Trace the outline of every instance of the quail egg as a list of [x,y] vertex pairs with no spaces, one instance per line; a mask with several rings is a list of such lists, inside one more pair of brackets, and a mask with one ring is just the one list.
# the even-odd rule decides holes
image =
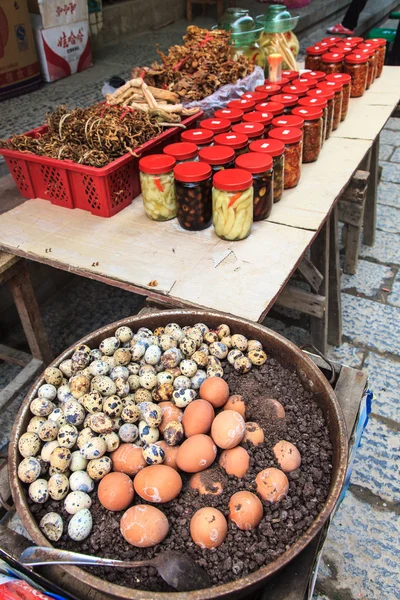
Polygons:
[[160,464],[164,461],[165,453],[163,449],[155,444],[148,444],[143,447],[142,451],[143,457],[147,465],[151,465]]
[[78,430],[73,424],[67,424],[60,427],[57,437],[59,445],[66,448],[71,449],[75,444],[77,440],[78,436]]
[[25,458],[37,455],[40,449],[41,445],[39,437],[36,433],[31,432],[27,432],[22,434],[18,442],[18,448],[21,455]]
[[199,369],[196,373],[191,379],[191,386],[193,390],[199,390],[201,385],[207,377],[207,375],[206,371],[202,370]]
[[100,436],[106,443],[107,448],[107,452],[112,452],[118,448],[120,444],[120,439],[118,435],[118,434],[113,431],[112,432],[105,434],[101,434]]
[[266,353],[262,350],[256,349],[257,350],[252,350],[248,352],[248,357],[252,364],[255,365],[259,366],[263,365],[266,361],[267,357]]
[[185,336],[180,343],[179,347],[185,356],[191,356],[197,349],[197,345],[196,341],[192,338]]
[[81,370],[85,368],[89,365],[91,361],[90,354],[84,350],[76,350],[73,354],[71,358],[72,362],[72,366],[73,370],[77,371]]
[[173,386],[175,390],[182,389],[189,389],[191,386],[191,380],[187,377],[183,375],[177,376],[174,380]]
[[50,478],[48,482],[48,493],[52,499],[58,501],[64,498],[68,494],[69,490],[69,482],[68,478],[65,474],[59,473],[54,473]]
[[130,375],[138,375],[140,368],[140,364],[135,362],[130,362],[126,367],[129,372]]
[[130,349],[131,357],[133,361],[138,361],[145,355],[146,349],[146,344],[144,343],[140,340],[140,341],[134,344]]
[[182,425],[179,421],[170,421],[166,426],[163,433],[164,439],[166,443],[170,446],[176,446],[180,444],[183,440],[184,436],[184,429]]
[[72,361],[71,359],[66,359],[60,363],[59,368],[64,375],[68,378],[72,376],[73,372],[73,368]]
[[92,503],[90,496],[86,493],[82,491],[77,490],[69,493],[66,497],[64,501],[64,507],[67,512],[72,515],[85,508],[89,509]]
[[209,331],[209,327],[206,324],[202,323],[196,323],[193,327],[196,329],[198,329],[202,335],[203,336]]
[[27,457],[22,460],[18,466],[18,476],[21,481],[25,483],[31,483],[38,479],[41,473],[41,465],[38,459],[33,457]]
[[159,438],[159,429],[155,427],[151,427],[143,420],[139,422],[138,430],[139,428],[139,434],[140,440],[146,444],[149,444],[157,442]]
[[93,480],[97,481],[101,480],[104,476],[110,472],[112,467],[112,463],[111,459],[107,456],[103,456],[103,457],[89,461],[86,469],[88,474]]
[[213,331],[208,331],[203,337],[205,342],[206,342],[209,344],[216,342],[218,342],[219,338],[217,333]]
[[209,349],[211,355],[221,360],[225,358],[228,354],[228,348],[224,343],[220,341],[221,342],[214,342],[210,344]]
[[56,473],[61,473],[65,472],[68,468],[70,464],[71,460],[71,453],[69,449],[63,447],[57,446],[52,452],[50,456],[50,465]]
[[153,335],[153,331],[151,329],[144,327],[140,327],[137,333],[142,337],[147,338]]
[[[55,474],[58,474],[59,472],[57,469],[51,466],[49,466],[48,473],[49,477],[50,477]],[[62,472],[67,478],[69,477],[71,473],[69,468]]]
[[69,400],[63,404],[63,409],[64,415],[66,419],[67,423],[73,424],[74,426],[80,425],[84,422],[86,414],[84,408],[80,403],[75,400]]
[[137,405],[132,403],[128,403],[130,404],[125,404],[122,410],[121,414],[121,418],[123,422],[130,423],[135,423],[139,420],[140,414],[140,413],[139,409]]
[[90,428],[86,427],[80,431],[77,440],[77,445],[80,450],[85,444],[88,441],[92,438],[96,436],[95,432]]
[[99,360],[94,360],[89,366],[89,371],[93,377],[101,375],[106,375],[110,372],[110,368],[108,364],[103,360],[101,359],[97,359]]
[[163,353],[160,360],[162,365],[164,369],[174,368],[178,366],[180,362],[183,358],[182,352],[177,348],[174,347],[169,349]]
[[46,420],[44,417],[36,416],[35,416],[31,418],[27,427],[27,432],[32,433],[38,435],[40,428]]
[[71,393],[76,400],[80,398],[89,391],[90,383],[89,379],[83,375],[76,375],[69,380],[69,385]]
[[162,351],[164,352],[171,348],[176,347],[178,342],[177,341],[173,336],[163,333],[160,337],[159,341],[159,345]]
[[77,451],[72,452],[71,457],[70,470],[73,472],[85,470],[88,463],[87,459],[84,458],[81,454],[79,450],[75,450]]
[[67,423],[66,419],[61,408],[55,408],[52,413],[47,418],[55,423],[56,423],[59,428]]
[[182,375],[190,378],[194,376],[197,371],[198,367],[197,363],[193,360],[189,359],[185,359],[180,363],[179,367],[181,371]]
[[195,390],[191,389],[179,388],[181,389],[175,390],[172,396],[172,401],[180,408],[184,408],[190,404],[197,397],[197,393]]
[[137,405],[141,418],[146,421],[147,424],[151,427],[157,427],[161,423],[162,419],[162,414],[163,416],[162,410],[157,404],[144,402],[146,403],[141,403]]
[[130,376],[129,374],[127,381],[129,386],[129,390],[130,392],[134,392],[141,387],[140,380],[139,376],[131,374]]
[[108,337],[110,338],[106,338],[100,343],[99,348],[101,352],[107,356],[109,356],[113,355],[115,351],[119,348],[120,344],[120,340],[118,338],[114,337]]
[[132,443],[138,438],[139,434],[137,426],[131,423],[124,423],[119,429],[118,433],[119,437],[123,442],[128,443]]
[[133,333],[131,329],[129,327],[125,326],[120,326],[115,332],[115,336],[121,343],[125,343],[130,341],[133,337]]
[[41,427],[39,432],[39,436],[41,440],[45,442],[52,441],[56,439],[58,434],[58,427],[56,423],[48,418]]
[[249,372],[252,367],[252,363],[248,357],[244,356],[237,358],[234,362],[234,370],[242,374]]
[[55,448],[59,447],[59,444],[57,440],[53,440],[55,441],[48,442],[43,445],[41,452],[41,459],[46,462],[50,462],[50,458],[51,454]]
[[51,541],[56,542],[60,539],[63,533],[63,521],[60,515],[54,512],[50,512],[45,514],[41,520],[39,526],[44,535]]
[[109,369],[110,370],[111,370],[116,366],[115,361],[113,356],[109,356],[103,355],[102,358],[103,361],[108,365]]
[[232,347],[232,341],[231,336],[227,336],[223,338],[222,337],[221,342],[226,345],[228,349],[231,349]]
[[176,340],[179,342],[183,339],[184,335],[184,333],[179,325],[175,323],[170,323],[165,327],[164,334],[172,336]]
[[153,333],[154,333],[154,335],[159,337],[160,336],[164,333],[165,328],[161,326],[155,329]]
[[46,416],[50,415],[53,411],[55,407],[52,401],[44,398],[35,398],[30,404],[30,409],[33,415],[38,416]]
[[224,373],[223,372],[223,367],[213,366],[207,368],[206,374],[207,372],[207,378],[215,377],[219,377],[222,378]]
[[231,333],[230,328],[227,324],[221,324],[216,328],[216,332],[219,338],[220,339],[221,339],[227,336],[230,336]]
[[47,384],[58,387],[62,382],[63,378],[63,373],[58,368],[54,367],[49,367],[45,369],[44,374],[44,378]]
[[153,373],[149,372],[145,372],[141,377],[140,375],[140,383],[142,387],[148,390],[150,390],[157,386],[158,382],[157,376]]
[[161,372],[157,374],[157,378],[160,385],[167,384],[172,384],[174,379],[174,376],[170,373],[166,371],[161,371]]
[[74,514],[70,521],[68,525],[68,534],[71,539],[79,542],[85,540],[89,535],[92,529],[93,523],[91,514],[89,510],[85,508],[81,510]]
[[195,362],[198,367],[206,367],[208,363],[208,354],[202,351],[198,350],[191,356],[191,361],[189,362]]
[[152,398],[155,402],[168,401],[171,399],[174,389],[173,385],[170,383],[162,383],[153,388],[152,393]]
[[94,377],[91,383],[91,391],[96,391],[105,396],[110,396],[116,394],[116,386],[113,380],[107,376],[102,375]]
[[228,362],[232,365],[234,365],[235,360],[244,356],[242,352],[241,351],[237,349],[232,349],[228,354],[227,358]]
[[143,388],[139,388],[134,394],[134,398],[136,403],[141,403],[139,402],[147,401],[151,402],[152,400],[152,396],[151,391]]
[[263,347],[261,342],[257,340],[248,340],[247,351],[249,352],[253,350],[263,350]]
[[159,361],[161,357],[161,349],[156,345],[150,345],[146,350],[144,357],[144,359],[146,363],[152,365],[156,365]]
[[88,460],[92,460],[97,458],[101,458],[107,451],[107,445],[104,439],[100,437],[93,437],[87,442],[83,446],[80,451],[83,457]]
[[45,385],[40,386],[38,390],[38,397],[41,398],[52,401],[56,398],[57,394],[57,388],[53,385],[47,384],[43,384]]
[[93,391],[84,395],[80,400],[83,406],[89,414],[93,414],[102,411],[103,403],[103,398],[99,392]]
[[57,392],[57,396],[58,400],[62,403],[64,403],[69,400],[73,400],[74,398],[71,392],[70,388],[68,384],[63,384],[58,388]]
[[114,382],[116,389],[116,394],[121,398],[129,394],[130,388],[129,383],[123,378],[115,378]]
[[48,482],[44,479],[38,479],[29,485],[28,492],[29,496],[34,503],[42,504],[47,501],[49,495],[48,490]]
[[95,486],[94,482],[85,471],[76,471],[72,473],[69,479],[69,484],[71,491],[81,491],[86,493],[90,493],[94,490],[94,486]]
[[118,366],[123,366],[128,364],[131,360],[131,353],[129,349],[127,348],[119,348],[119,349],[115,351],[114,355],[113,355],[115,363]]
[[130,373],[126,366],[118,365],[112,369],[109,376],[114,382],[116,378],[121,378],[127,381],[130,374]]
[[116,418],[120,416],[122,411],[123,406],[123,402],[116,394],[107,398],[106,399],[103,404],[103,411],[105,415],[111,418]]
[[75,348],[74,350],[75,352],[79,351],[81,352],[85,352],[89,354],[91,353],[91,349],[88,345],[84,344],[78,344]]
[[231,336],[232,346],[237,349],[243,352],[247,349],[248,343],[248,341],[246,337],[240,334],[235,334]]

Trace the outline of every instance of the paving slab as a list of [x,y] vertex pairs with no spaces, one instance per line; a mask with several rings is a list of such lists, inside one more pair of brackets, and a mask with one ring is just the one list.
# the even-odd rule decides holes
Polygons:
[[383,144],[387,144],[395,146],[399,146],[399,134],[397,130],[393,130],[385,127],[385,129],[381,132],[380,137],[380,143]]
[[[389,161],[395,163],[400,163],[400,148],[397,148],[393,154],[390,158],[387,158],[385,159],[383,156],[384,160],[391,160]],[[388,148],[386,145],[385,148]],[[400,138],[400,133],[399,136]]]
[[395,264],[400,265],[400,248],[399,237],[397,234],[389,233],[378,230],[376,232],[375,243],[373,247],[362,245],[360,251],[360,256],[370,258],[386,264]]
[[392,358],[393,357],[383,356],[370,352],[367,357],[364,364],[364,370],[368,373],[369,388],[374,393],[372,412],[394,421],[400,423],[400,397],[399,393],[400,385],[400,361]]
[[352,290],[355,294],[359,293],[371,297],[381,293],[381,288],[385,286],[386,282],[394,276],[394,272],[391,268],[384,265],[374,263],[364,260],[358,260],[357,271],[354,275],[347,274],[342,277],[342,292]]
[[384,160],[385,161],[389,160],[395,149],[395,147],[391,145],[381,144],[380,145],[379,152],[379,156],[380,160]]
[[378,229],[392,233],[400,233],[400,209],[382,204],[377,204],[377,229]]
[[387,205],[396,207],[400,209],[400,186],[399,184],[381,181],[378,187],[378,205]]
[[400,169],[398,164],[384,161],[380,161],[380,165],[382,166],[382,173],[381,177],[382,181],[387,181],[396,183],[400,183]]
[[385,129],[400,131],[400,118],[396,117],[390,117],[385,127]]
[[329,346],[327,354],[328,358],[350,367],[360,369],[364,360],[365,352],[363,349],[356,347],[347,343],[343,343],[341,346],[337,347],[333,346]]
[[392,292],[388,295],[387,300],[388,303],[394,306],[399,307],[400,307],[400,272],[399,272],[396,277],[393,283],[392,290]]

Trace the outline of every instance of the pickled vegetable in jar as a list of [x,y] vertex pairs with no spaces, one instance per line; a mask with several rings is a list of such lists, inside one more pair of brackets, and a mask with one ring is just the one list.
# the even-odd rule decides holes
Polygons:
[[234,100],[230,101],[227,105],[227,108],[236,108],[242,110],[244,113],[249,112],[254,109],[256,102],[255,100],[247,99],[236,99],[238,100]]
[[214,135],[211,131],[204,129],[190,129],[185,131],[181,135],[181,141],[183,142],[194,143],[199,149],[210,145],[213,143]]
[[253,220],[258,221],[267,219],[271,214],[273,202],[273,160],[270,155],[263,153],[250,152],[237,158],[235,164],[236,168],[243,169],[250,172],[253,178]]
[[255,123],[262,124],[266,132],[269,130],[272,121],[273,115],[269,112],[251,111],[253,112],[248,113],[244,116],[243,123]]
[[176,203],[177,203],[177,218],[180,225],[186,230],[197,231],[205,229],[211,225],[212,217],[212,198],[211,194],[212,180],[212,167],[204,162],[186,162],[176,166],[174,170]]
[[282,94],[275,95],[271,97],[271,101],[277,102],[283,104],[284,106],[284,114],[290,114],[291,111],[293,107],[297,105],[299,98],[297,95],[281,93]]
[[282,93],[285,94],[292,94],[297,96],[300,98],[306,95],[306,93],[310,88],[311,87],[307,85],[303,85],[299,83],[295,83],[297,84],[292,84],[288,86],[284,86],[282,89]]
[[303,136],[303,150],[302,163],[309,163],[317,160],[322,147],[323,127],[323,113],[322,109],[316,107],[312,108],[299,107],[294,109],[293,113],[304,119]]
[[[264,136],[265,132],[265,128],[263,122],[241,122],[243,123],[235,124],[232,128],[232,132],[237,133],[244,134],[248,137],[249,143],[254,140],[260,139]],[[262,115],[263,113],[256,112],[257,115]],[[249,113],[245,116],[251,115],[253,113]]]
[[[324,90],[316,88],[308,91],[307,96],[314,98],[324,98],[327,102],[327,124],[326,129],[325,140],[329,138],[332,132],[333,128],[334,104],[335,92],[327,89]],[[304,105],[303,102],[299,102],[299,105]],[[305,100],[305,98],[301,100]]]
[[340,53],[335,53],[329,52],[322,55],[321,60],[321,70],[328,74],[342,72],[343,68],[344,55]]
[[250,152],[254,152],[267,154],[272,157],[273,161],[274,178],[273,179],[273,202],[276,203],[281,200],[284,188],[284,158],[285,146],[283,142],[273,139],[264,139],[251,142],[249,147]]
[[241,121],[243,117],[244,113],[241,109],[231,109],[226,108],[215,111],[214,116],[217,119],[222,119],[230,121],[231,124],[237,123]]
[[299,85],[306,86],[307,88],[306,92],[307,91],[312,88],[316,87],[317,81],[314,79],[310,77],[311,78],[307,78],[305,73],[304,77],[299,78],[298,83]]
[[339,44],[331,49],[332,52],[340,53],[344,55],[345,56],[348,54],[353,52],[354,51],[353,46],[348,46],[344,44]]
[[386,40],[383,38],[374,38],[367,40],[371,43],[377,44],[379,51],[377,60],[376,77],[377,78],[381,76],[384,64],[386,52]]
[[303,142],[303,131],[297,128],[278,128],[276,129],[272,129],[269,133],[269,137],[283,142],[285,146],[284,183],[284,189],[289,189],[297,186],[300,180],[301,173]]
[[282,77],[285,78],[289,79],[290,82],[299,78],[300,73],[298,71],[292,70],[283,70],[282,73]]
[[321,59],[322,55],[326,52],[326,48],[316,44],[317,45],[307,47],[306,50],[305,64],[305,68],[310,70],[315,71],[321,70]]
[[376,65],[375,56],[375,50],[371,48],[365,48],[364,45],[360,45],[357,49],[357,53],[362,54],[368,57],[368,72],[366,88],[368,90],[372,84],[375,78]]
[[265,112],[270,113],[274,116],[277,116],[283,114],[285,108],[283,104],[279,102],[268,101],[266,102],[260,103],[255,106],[256,111],[262,112],[265,113]]
[[[272,126],[276,128],[296,127],[303,130],[304,123],[304,119],[297,115],[292,113],[291,115],[284,115],[279,117],[275,117],[272,121]],[[294,112],[297,109],[293,109]]]
[[260,85],[255,88],[255,91],[263,92],[268,93],[269,96],[278,93],[281,89],[282,85],[277,83],[273,84],[273,83],[266,84]]
[[165,146],[163,150],[164,154],[171,156],[175,158],[177,164],[183,162],[192,161],[196,159],[198,154],[198,148],[196,144],[188,142],[178,142]]
[[349,36],[344,38],[343,38],[342,42],[355,47],[359,44],[363,42],[364,42],[364,38],[355,36]]
[[200,150],[199,155],[199,160],[206,163],[210,165],[212,170],[212,175],[218,171],[226,169],[230,169],[234,167],[235,153],[233,149],[226,146],[218,146],[216,145]]
[[229,132],[231,128],[231,123],[228,119],[218,118],[212,118],[205,119],[199,122],[200,128],[212,131],[214,135],[221,133]]
[[342,111],[343,94],[342,89],[344,84],[338,81],[334,82],[330,81],[325,81],[317,84],[317,89],[332,91],[334,92],[334,109],[332,130],[336,130],[340,124]]
[[226,240],[232,241],[245,239],[250,234],[253,221],[253,178],[250,172],[241,169],[229,169],[216,173],[213,178],[212,198],[213,212],[213,223],[217,236]]
[[235,156],[248,152],[248,138],[245,134],[229,132],[225,134],[220,134],[215,137],[215,143],[219,145],[231,147],[235,152]]
[[144,208],[147,216],[151,219],[157,221],[165,221],[175,218],[177,211],[175,195],[173,168],[174,169],[176,162],[174,157],[163,154],[155,154],[143,157],[139,161],[140,181]]
[[[309,108],[313,109],[317,108],[322,110],[323,125],[322,130],[321,147],[322,147],[326,138],[326,134],[327,126],[328,115],[327,100],[321,97],[310,97],[308,96],[300,101],[299,102],[299,106],[294,109],[299,116],[305,117],[306,113],[302,113],[303,108],[305,111]],[[333,112],[332,115],[333,118]]]
[[261,102],[266,101],[270,94],[268,92],[264,91],[252,91],[254,92],[250,92],[244,93],[241,97],[241,99],[248,99],[253,100],[257,103]]
[[351,76],[351,97],[362,97],[366,89],[368,73],[368,57],[358,53],[353,53],[346,56],[344,68],[345,73]]
[[350,75],[343,73],[337,73],[335,74],[331,74],[327,76],[326,81],[334,81],[332,82],[338,81],[343,84],[342,91],[343,96],[342,105],[341,121],[345,120],[348,110],[349,102],[351,95],[351,79]]
[[335,45],[343,39],[337,36],[330,36],[322,39],[321,41],[325,43],[328,43],[331,47]]
[[308,79],[316,80],[316,82],[318,82],[324,80],[326,76],[325,72],[324,72],[320,70],[310,70],[312,71],[307,71],[302,74],[302,77]]

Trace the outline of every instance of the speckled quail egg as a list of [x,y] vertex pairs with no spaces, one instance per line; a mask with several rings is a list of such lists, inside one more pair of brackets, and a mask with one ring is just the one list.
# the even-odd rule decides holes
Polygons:
[[180,363],[179,367],[181,371],[182,375],[183,375],[190,378],[194,376],[197,371],[198,367],[197,363],[193,360],[189,359],[185,359]]
[[113,424],[112,419],[103,412],[101,412],[90,415],[87,421],[87,426],[97,433],[102,434],[111,432],[113,429]]
[[63,384],[58,388],[57,393],[57,397],[60,402],[63,403],[74,398],[72,394],[70,389],[69,384]]
[[47,418],[55,423],[56,423],[59,428],[67,423],[66,419],[63,412],[61,408],[57,407],[53,411]]
[[123,422],[128,423],[135,423],[139,420],[140,416],[140,412],[138,406],[138,405],[130,403],[124,405],[121,414],[121,418]]
[[105,399],[103,405],[103,411],[108,417],[115,418],[120,416],[123,408],[123,403],[121,399],[116,394]]
[[262,350],[256,349],[257,350],[253,350],[249,351],[247,356],[253,365],[261,366],[262,365],[266,362],[267,358],[267,357],[266,353]]
[[52,475],[49,479],[48,484],[48,493],[52,499],[58,501],[66,497],[69,491],[69,479],[65,474],[57,473]]
[[247,349],[248,343],[248,341],[246,337],[240,334],[235,334],[231,336],[232,346],[237,349],[243,352]]
[[142,451],[143,457],[147,465],[151,465],[160,464],[164,461],[165,453],[163,449],[155,444],[148,444],[143,447]]
[[214,356],[209,356],[208,359],[207,368],[222,368],[222,364],[220,359],[218,357]]
[[159,429],[155,427],[151,427],[143,420],[139,422],[138,430],[139,428],[139,436],[140,440],[146,444],[149,444],[157,442],[159,438]]
[[[208,354],[202,351],[198,350],[191,356],[191,358],[190,362],[195,362],[198,367],[206,367],[208,363]],[[184,362],[186,361],[181,361]]]
[[[79,450],[75,450],[77,451],[72,452],[71,457],[70,470],[73,472],[84,470],[85,470],[88,463],[87,459],[84,458],[81,454]],[[110,434],[105,434],[108,435]]]
[[64,501],[64,507],[67,512],[72,515],[85,508],[89,509],[92,503],[90,496],[86,493],[82,491],[78,490],[69,493],[66,497]]
[[57,438],[58,432],[58,426],[54,421],[47,419],[40,429],[39,434],[40,439],[45,442],[53,441]]
[[180,389],[174,391],[172,398],[172,401],[180,408],[184,408],[190,404],[197,397],[197,393],[195,390],[191,389],[180,388]]
[[180,343],[179,346],[180,349],[185,356],[190,356],[199,348],[196,342],[197,341],[192,338],[185,336]]
[[115,332],[115,336],[121,343],[125,343],[130,341],[133,337],[133,331],[127,326],[120,326]]
[[123,366],[128,364],[131,360],[131,353],[129,349],[127,348],[118,348],[113,355],[116,367],[117,366]]
[[163,436],[166,443],[170,446],[175,446],[180,445],[184,438],[184,429],[182,425],[179,421],[172,421],[168,423],[164,429]]
[[156,402],[168,401],[171,399],[174,388],[171,383],[164,383],[156,386],[152,391],[152,399]]
[[128,376],[127,381],[127,382],[129,386],[129,390],[130,392],[134,392],[141,387],[140,381],[140,377],[137,375],[132,374]]
[[60,363],[59,368],[64,375],[68,378],[72,376],[73,372],[73,368],[72,361],[71,359],[66,359]]
[[[162,354],[160,361],[165,370],[170,368],[174,368],[178,366],[180,362],[183,358],[182,352],[177,348],[170,348]],[[193,339],[189,344],[193,343]]]
[[226,345],[228,349],[231,349],[232,347],[232,341],[231,336],[226,336],[220,340],[222,343]]
[[58,387],[61,383],[63,379],[63,373],[58,368],[54,367],[49,367],[45,369],[44,374],[44,378],[47,384],[49,384]]
[[210,353],[213,356],[221,360],[225,358],[228,354],[228,348],[224,343],[220,341],[221,342],[215,342],[211,343],[209,347]]
[[138,375],[140,377],[147,373],[149,373],[157,375],[157,371],[155,367],[155,366],[147,364],[144,360],[143,358],[140,363],[140,367]]
[[175,323],[170,323],[165,326],[164,334],[172,336],[173,338],[179,342],[184,337],[184,333],[179,325]]
[[234,361],[234,369],[239,373],[244,374],[250,371],[252,367],[252,363],[248,357],[247,356],[243,356],[238,358]]
[[207,374],[206,371],[199,369],[196,373],[191,379],[191,386],[193,390],[199,390],[201,385],[205,380],[207,378]]
[[[203,343],[198,350],[198,351],[203,353],[207,355],[208,357],[209,353],[209,347],[207,343]],[[192,357],[193,359],[193,356]]]
[[61,516],[54,512],[50,512],[45,514],[41,520],[39,526],[44,535],[51,541],[56,542],[60,539],[63,533],[63,521]]
[[157,377],[159,384],[172,384],[174,379],[173,375],[170,373],[166,371],[163,371],[159,373],[158,372]]
[[100,360],[102,358],[103,354],[98,348],[94,348],[96,349],[91,349],[89,355],[90,353],[91,359],[92,361],[96,360]]
[[244,356],[242,352],[241,351],[237,349],[232,349],[228,354],[227,358],[228,362],[232,365],[234,365],[235,360]]
[[56,473],[61,473],[65,472],[68,468],[70,464],[71,460],[71,453],[69,449],[63,447],[57,446],[52,452],[50,456],[50,465]]
[[86,415],[84,407],[76,400],[69,400],[63,404],[63,412],[67,422],[76,426],[81,425],[84,421]]
[[196,348],[198,349],[203,342],[203,337],[202,333],[198,329],[194,327],[190,327],[187,331],[186,333],[186,337],[188,337],[192,339],[196,342]]
[[41,452],[41,459],[46,462],[50,462],[50,458],[51,454],[55,448],[59,447],[59,444],[57,440],[53,440],[55,441],[48,442],[43,445]]
[[61,447],[65,447],[71,449],[75,444],[77,440],[78,436],[78,429],[73,425],[68,423],[62,426],[61,426],[58,432],[57,438],[58,442]]
[[146,349],[146,344],[141,340],[137,342],[130,348],[131,357],[133,361],[138,361],[145,355]]
[[157,376],[153,373],[149,372],[145,372],[141,377],[140,375],[140,383],[143,388],[150,390],[157,386],[158,382]]
[[101,375],[106,375],[110,372],[110,368],[108,364],[104,360],[100,359],[96,360],[94,360],[89,366],[89,370],[91,374],[93,377]]
[[159,361],[161,357],[161,349],[156,345],[150,345],[147,349],[144,356],[144,360],[145,360],[147,364],[154,365],[156,365]]
[[207,378],[216,377],[224,378],[223,377],[224,374],[222,366],[221,367],[215,366],[209,366],[206,371],[207,375]]
[[38,459],[34,457],[27,457],[22,460],[18,466],[18,476],[21,481],[25,483],[31,483],[38,479],[41,473],[41,465]]
[[97,391],[104,396],[110,396],[116,394],[116,386],[113,380],[107,376],[102,375],[94,377],[91,383],[91,391]]
[[87,493],[91,493],[94,489],[95,485],[94,480],[92,480],[86,472],[87,471],[76,471],[72,473],[69,479],[69,484],[71,491],[81,491]]
[[79,351],[81,352],[85,352],[89,354],[91,353],[91,349],[88,345],[84,344],[78,344],[74,349],[75,352]]
[[103,403],[104,400],[102,396],[99,392],[94,391],[86,394],[79,400],[87,412],[91,414],[102,411]]
[[46,418],[38,416],[33,416],[30,420],[27,427],[27,432],[33,433],[37,435],[38,435],[40,428],[46,420]]
[[88,427],[86,427],[80,431],[77,440],[77,445],[79,449],[81,449],[85,443],[95,436],[96,435],[92,429]]
[[160,336],[159,343],[160,349],[164,352],[171,348],[176,347],[178,342],[177,341],[173,336],[169,335],[168,335],[164,333],[164,334]]
[[50,415],[53,411],[55,407],[52,401],[44,398],[35,398],[30,404],[30,409],[33,415],[38,416],[46,416]]
[[230,328],[227,324],[221,324],[216,328],[216,332],[220,340],[225,337],[228,336],[230,336],[231,333]]
[[130,373],[126,366],[120,365],[118,365],[112,369],[109,376],[114,382],[117,378],[121,378],[127,381],[130,374]]
[[120,444],[120,439],[118,435],[115,431],[113,431],[106,434],[100,434],[100,436],[106,443],[107,448],[107,452],[112,452],[118,448]]
[[22,434],[18,442],[18,448],[20,453],[24,458],[34,456],[36,456],[40,450],[41,445],[39,437],[36,433],[31,432],[27,432]]
[[202,335],[203,336],[209,331],[209,327],[206,324],[202,323],[196,323],[194,326],[194,328],[198,329]]
[[140,364],[135,362],[131,362],[126,367],[129,372],[130,375],[138,375],[140,368]]
[[80,451],[83,457],[88,460],[92,460],[96,458],[100,458],[106,453],[107,449],[107,445],[104,439],[100,437],[93,437],[87,442],[83,446]]
[[76,375],[69,380],[69,385],[71,393],[76,400],[80,398],[89,391],[90,383],[89,379],[83,375]]
[[151,402],[152,400],[152,396],[150,390],[145,389],[143,388],[139,388],[134,394],[134,398],[136,403],[141,403],[139,402],[147,401]]
[[83,369],[89,365],[91,361],[91,358],[89,353],[84,350],[76,350],[73,354],[71,358],[72,362],[72,368],[74,371],[78,371]]
[[99,348],[101,352],[107,356],[109,356],[113,355],[115,351],[119,348],[120,344],[120,340],[118,338],[114,337],[108,337],[110,338],[106,338],[100,343]]
[[158,326],[160,327],[155,328],[153,334],[158,337],[164,334],[165,328],[162,326]]
[[116,394],[121,398],[122,398],[128,394],[129,394],[130,388],[129,383],[123,378],[115,378],[114,382],[116,389]]
[[138,428],[137,426],[131,423],[124,423],[120,428],[118,432],[119,437],[122,441],[126,443],[130,443],[135,442],[139,435]]
[[48,482],[44,479],[38,479],[29,485],[28,492],[29,496],[34,503],[42,504],[47,501],[49,495],[48,488]]
[[249,352],[253,350],[263,350],[263,347],[261,342],[257,340],[251,339],[252,340],[248,340],[247,351]]
[[104,476],[110,472],[112,467],[112,463],[111,459],[107,456],[103,456],[103,457],[89,461],[86,469],[89,476],[96,481],[101,480]]
[[[49,477],[50,477],[55,474],[58,474],[59,472],[57,469],[51,466],[49,466],[48,473]],[[71,472],[69,468],[62,472],[68,479],[71,473]]]
[[79,542],[85,540],[89,535],[92,529],[93,523],[92,517],[90,511],[86,508],[79,511],[75,514],[73,516],[69,522],[68,527],[68,534],[71,539]]
[[218,342],[219,340],[218,334],[214,331],[211,331],[210,329],[210,331],[206,333],[203,337],[205,342],[208,344],[215,343],[213,342]]
[[142,337],[147,338],[153,335],[153,331],[151,329],[144,327],[140,327],[136,333]]
[[173,386],[175,390],[180,389],[190,389],[191,385],[191,380],[187,377],[183,375],[179,375],[181,376],[176,377],[174,381]]
[[146,421],[147,424],[151,427],[157,427],[161,423],[163,414],[161,408],[157,404],[144,402],[146,403],[141,403],[137,405],[140,413],[141,418]]
[[56,398],[57,394],[57,388],[53,385],[49,384],[45,384],[41,386],[40,386],[38,390],[38,397],[41,398],[52,401]]
[[116,366],[115,361],[113,356],[109,356],[103,355],[102,360],[108,365],[109,369],[110,370],[111,370]]

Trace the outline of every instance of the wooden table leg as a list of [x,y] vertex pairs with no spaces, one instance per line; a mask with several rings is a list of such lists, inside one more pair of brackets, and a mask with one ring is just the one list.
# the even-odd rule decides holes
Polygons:
[[363,242],[365,245],[372,246],[375,241],[376,218],[377,198],[378,175],[379,159],[379,135],[374,142],[371,149],[370,160],[370,174],[366,198],[364,214],[364,223]]
[[[311,247],[311,260],[314,265],[323,276],[318,293],[326,298],[329,296],[329,253],[330,237],[329,228],[329,219],[323,226]],[[323,317],[311,317],[311,338],[312,342],[321,352],[325,354],[327,349],[328,323],[327,312],[327,306],[325,306]]]
[[338,222],[338,208],[336,205],[332,213],[329,222],[330,239],[329,250],[329,283],[327,308],[328,312],[328,343],[339,346],[342,342],[342,321],[341,298],[341,273],[339,257]]

